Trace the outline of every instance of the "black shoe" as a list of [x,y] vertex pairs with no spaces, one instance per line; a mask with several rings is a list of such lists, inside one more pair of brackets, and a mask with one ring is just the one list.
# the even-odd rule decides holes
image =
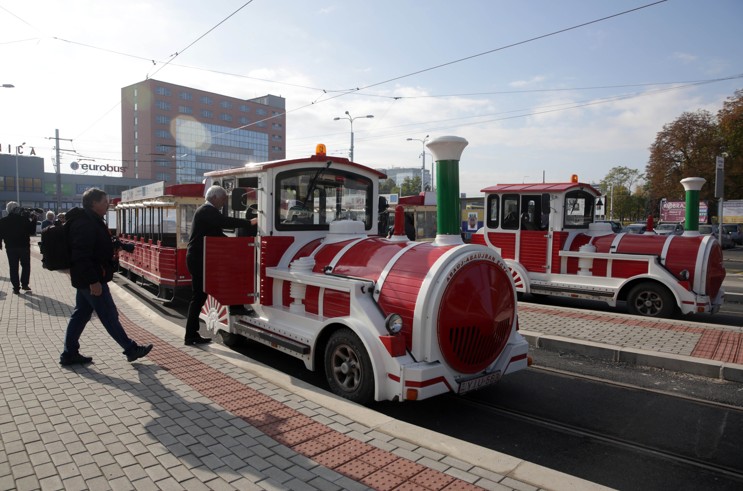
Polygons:
[[154,345],[150,344],[148,346],[142,346],[136,345],[128,350],[129,351],[125,353],[127,357],[127,361],[133,362],[140,358],[144,357],[150,352]]
[[185,338],[184,345],[189,346],[193,345],[208,344],[212,342],[213,341],[209,338],[204,338],[199,335],[198,335],[194,337]]
[[18,294],[20,293],[20,289],[18,289],[14,288],[13,291],[13,293],[17,295]]
[[229,306],[229,313],[232,315],[246,315],[251,316],[255,313],[254,312],[251,308],[246,308],[242,305],[231,305],[233,306]]
[[64,366],[79,365],[83,365],[87,364],[92,363],[93,359],[90,357],[84,356],[78,353],[72,355],[64,353],[60,356],[60,365]]
[[23,286],[22,285],[22,289],[25,291],[31,291],[31,287],[27,285]]

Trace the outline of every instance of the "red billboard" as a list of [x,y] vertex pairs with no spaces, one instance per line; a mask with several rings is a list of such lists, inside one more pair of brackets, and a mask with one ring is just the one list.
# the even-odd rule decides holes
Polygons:
[[[660,222],[681,222],[685,221],[685,215],[686,201],[670,201],[662,200],[660,208]],[[708,223],[708,208],[706,202],[700,202],[699,207],[699,224]]]

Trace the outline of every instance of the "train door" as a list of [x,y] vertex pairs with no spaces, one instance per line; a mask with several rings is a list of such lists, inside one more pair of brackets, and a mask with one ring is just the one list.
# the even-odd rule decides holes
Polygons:
[[548,239],[547,234],[549,210],[542,210],[544,201],[541,194],[522,194],[520,198],[520,210],[519,227],[520,231],[519,250],[519,261],[528,271],[541,273],[546,272],[548,255]]

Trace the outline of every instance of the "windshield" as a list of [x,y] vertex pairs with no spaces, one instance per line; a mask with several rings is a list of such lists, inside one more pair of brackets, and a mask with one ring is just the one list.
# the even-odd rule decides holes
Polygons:
[[327,230],[331,221],[345,219],[363,221],[366,230],[370,230],[373,223],[372,217],[373,185],[371,180],[362,176],[328,167],[305,169],[284,172],[277,175],[275,188],[276,230]]

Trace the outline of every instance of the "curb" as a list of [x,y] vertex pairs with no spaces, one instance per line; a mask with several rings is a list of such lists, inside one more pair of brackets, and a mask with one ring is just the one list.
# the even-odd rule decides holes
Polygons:
[[743,365],[693,357],[684,355],[668,354],[632,348],[542,334],[528,331],[520,330],[520,334],[527,340],[530,346],[556,352],[572,353],[596,359],[618,363],[625,363],[632,366],[642,366],[662,369],[733,382],[743,383]]

